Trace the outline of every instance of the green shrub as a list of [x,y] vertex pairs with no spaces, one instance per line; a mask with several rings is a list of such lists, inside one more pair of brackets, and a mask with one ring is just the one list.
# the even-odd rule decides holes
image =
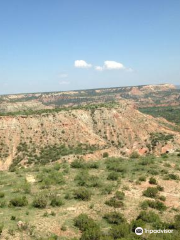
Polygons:
[[154,159],[151,157],[145,157],[141,159],[139,163],[139,164],[144,166],[145,165],[146,166],[154,164]]
[[148,169],[148,173],[152,175],[159,175],[159,171],[154,169],[150,169],[149,171]]
[[145,210],[148,209],[149,206],[147,201],[143,201],[143,203],[142,201],[140,205],[141,209]]
[[105,201],[105,204],[112,207],[116,208],[120,208],[124,206],[124,203],[122,201],[118,200],[114,197],[110,198],[110,199]]
[[143,190],[143,195],[147,197],[154,198],[156,197],[158,193],[158,189],[157,188],[149,187],[144,191]]
[[51,201],[50,205],[53,207],[59,207],[63,205],[63,202],[61,198],[57,196],[54,196]]
[[124,200],[125,196],[125,193],[121,191],[117,191],[115,194],[115,197],[119,200]]
[[80,172],[75,178],[75,182],[76,180],[79,186],[92,187],[100,187],[101,185],[101,183],[98,176],[92,175],[88,175],[90,174],[86,171],[84,171]]
[[59,163],[55,163],[53,167],[55,169],[53,170],[59,171],[61,168],[61,164]]
[[110,184],[106,184],[102,189],[102,194],[111,194],[114,188],[114,185]]
[[139,181],[146,181],[146,177],[144,176],[140,176],[139,179]]
[[94,227],[92,228],[93,227],[89,228],[82,233],[80,240],[100,240],[101,236],[101,232],[99,227],[97,226]]
[[159,185],[157,185],[158,192],[159,191],[164,191],[164,187],[163,187]]
[[11,218],[12,221],[15,221],[16,220],[16,216],[12,215]]
[[164,201],[166,201],[166,197],[164,196],[159,196],[159,200]]
[[75,177],[75,181],[77,181],[78,185],[81,186],[87,186],[88,184],[89,179],[90,177],[88,171],[82,171]]
[[96,227],[97,225],[93,219],[87,216],[87,214],[80,214],[79,216],[74,219],[74,225],[80,229],[78,230],[85,231],[88,229]]
[[145,211],[141,211],[138,216],[137,219],[137,220],[141,219],[143,221],[148,223],[159,222],[160,220],[159,216],[155,213],[152,211],[147,211],[149,212]]
[[130,158],[133,158],[131,159],[135,158],[139,158],[139,154],[136,152],[132,152],[130,156]]
[[108,223],[113,224],[120,224],[127,221],[125,219],[123,215],[123,214],[116,212],[111,212],[106,214],[105,213],[104,217]]
[[80,188],[76,190],[75,190],[74,194],[74,198],[77,199],[79,199],[85,201],[89,201],[91,198],[91,192],[85,188]]
[[74,168],[78,169],[83,168],[85,168],[85,161],[81,159],[77,159],[75,160],[71,163],[71,167]]
[[179,176],[175,174],[170,174],[168,175],[169,179],[175,180],[179,180]]
[[45,195],[41,194],[37,196],[36,196],[34,200],[33,199],[33,203],[32,203],[35,208],[41,208],[41,209],[46,207],[48,202],[47,199],[47,197]]
[[106,152],[103,153],[103,158],[106,158],[110,155]]
[[121,223],[123,224],[115,225],[113,226],[110,231],[110,236],[111,236],[115,239],[125,238],[129,235],[130,231],[130,227],[129,224],[125,223]]
[[159,210],[159,211],[163,211],[167,209],[168,208],[164,205],[165,204],[157,200],[156,201],[146,200],[144,204],[147,204],[148,206],[148,207]]
[[152,176],[149,180],[149,183],[152,184],[157,185],[157,180],[153,177]]
[[137,220],[132,220],[131,223],[131,227],[133,232],[135,232],[135,230],[137,227],[141,227],[144,228],[145,226],[145,222],[143,220],[139,219]]
[[43,187],[43,188],[47,188],[52,185],[61,185],[65,183],[65,181],[62,173],[57,171],[53,169],[44,169],[44,171],[39,174],[38,175],[39,182],[41,182],[41,183]]
[[116,172],[111,172],[110,174],[109,172],[107,179],[110,180],[114,181],[118,180],[119,176],[120,175]]
[[107,169],[115,172],[119,172],[124,173],[126,172],[126,168],[123,166],[122,165],[122,161],[125,161],[120,158],[108,158],[106,161],[106,165]]
[[88,168],[94,169],[98,169],[99,167],[99,163],[97,162],[89,162],[91,163],[87,163]]
[[67,227],[64,225],[62,225],[61,228],[62,231],[67,231]]
[[2,192],[0,192],[0,198],[4,198],[5,194]]
[[26,197],[27,196],[22,196],[24,197],[17,197],[10,200],[9,204],[10,208],[12,206],[16,207],[20,207],[27,206],[28,205],[28,201]]

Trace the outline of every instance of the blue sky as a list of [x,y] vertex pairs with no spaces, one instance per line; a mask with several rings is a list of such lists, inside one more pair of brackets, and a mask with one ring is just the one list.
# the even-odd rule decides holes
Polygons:
[[169,83],[180,84],[180,0],[135,0],[62,0],[2,0],[0,3],[0,94],[26,92],[55,91],[94,88],[149,84]]

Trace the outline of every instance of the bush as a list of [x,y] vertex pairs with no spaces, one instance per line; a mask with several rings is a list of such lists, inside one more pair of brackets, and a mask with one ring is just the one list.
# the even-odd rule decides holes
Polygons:
[[61,168],[61,164],[59,163],[55,163],[53,167],[55,169],[53,170],[59,171]]
[[22,197],[17,197],[13,199],[10,200],[9,204],[10,208],[12,206],[16,207],[20,207],[27,206],[28,205],[28,201],[26,197],[24,196]]
[[62,225],[61,228],[62,231],[67,231],[67,227],[64,225]]
[[159,222],[160,220],[159,216],[155,213],[152,211],[147,211],[149,212],[145,211],[141,211],[137,218],[137,220],[141,219],[143,221],[148,223]]
[[101,183],[98,177],[98,176],[93,175],[89,175],[88,171],[84,170],[86,171],[83,171],[76,176],[75,179],[77,182],[79,186],[92,187],[100,187],[101,185]]
[[102,190],[102,194],[111,194],[114,188],[115,187],[111,184],[106,184]]
[[169,179],[175,180],[179,180],[179,176],[175,174],[170,174],[168,175]]
[[106,158],[110,155],[106,152],[103,153],[103,158]]
[[33,206],[36,208],[41,208],[41,209],[46,207],[47,205],[47,197],[46,196],[41,194],[41,195],[36,196],[33,202]]
[[11,218],[12,221],[15,221],[16,220],[16,216],[12,215]]
[[79,216],[74,219],[74,225],[79,228],[79,230],[84,231],[88,230],[86,229],[97,227],[97,225],[93,219],[87,216],[87,214],[80,214]]
[[51,201],[50,205],[53,207],[59,207],[63,205],[63,202],[61,198],[57,196],[54,196]]
[[88,168],[94,169],[98,169],[99,167],[99,163],[97,162],[92,162],[87,164],[88,166]]
[[125,193],[121,191],[117,191],[115,194],[115,197],[119,200],[124,200],[125,196]]
[[139,179],[139,181],[146,181],[146,177],[144,176],[140,176]]
[[152,176],[149,180],[149,183],[152,184],[156,185],[157,183],[156,179],[153,177]]
[[119,172],[124,173],[126,172],[126,168],[122,166],[122,162],[123,160],[119,158],[108,158],[106,161],[106,165],[107,169],[115,172]]
[[75,177],[75,181],[77,181],[78,185],[81,186],[87,186],[88,185],[88,181],[90,177],[88,172],[86,171],[82,171]]
[[61,185],[65,183],[65,181],[62,173],[57,171],[53,169],[43,169],[45,170],[38,175],[39,180],[42,184],[43,188],[47,188],[52,185]]
[[93,227],[92,229],[92,227],[87,229],[87,230],[83,232],[81,237],[80,240],[100,240],[101,234],[100,228],[97,226]]
[[71,163],[71,167],[74,168],[78,169],[83,168],[85,168],[85,161],[81,159],[77,159],[75,160]]
[[131,225],[132,231],[135,232],[135,230],[137,227],[141,227],[144,228],[145,224],[145,222],[140,219],[136,220],[132,220]]
[[0,192],[0,198],[4,198],[5,194],[2,192]]
[[91,198],[91,192],[89,191],[85,188],[80,188],[76,190],[75,190],[74,194],[74,198],[77,199],[79,199],[85,201],[89,201]]
[[110,212],[112,213],[108,213],[104,215],[104,217],[108,223],[113,224],[120,224],[127,221],[125,219],[123,215],[123,214],[116,212]]
[[143,201],[143,203],[142,201],[140,205],[141,209],[145,210],[148,209],[149,206],[147,201]]
[[116,172],[111,172],[110,174],[109,172],[107,179],[110,180],[114,181],[118,180],[119,176],[120,175]]
[[154,175],[159,175],[159,171],[154,169],[150,169],[149,171],[148,169],[148,173]]
[[157,188],[149,187],[144,191],[143,190],[143,195],[147,197],[154,198],[156,197],[158,193],[158,189]]
[[159,191],[164,191],[164,187],[163,187],[159,185],[157,185],[158,192]]
[[168,208],[164,205],[165,204],[157,200],[155,201],[147,200],[145,201],[140,205],[143,206],[141,205],[146,205],[151,208],[156,209],[160,211],[163,211],[167,209]]
[[164,201],[166,201],[166,197],[164,196],[159,196],[159,200]]
[[105,202],[106,205],[116,208],[120,208],[124,206],[124,203],[122,201],[118,200],[114,197],[111,198]]
[[125,223],[121,223],[123,224],[116,225],[112,227],[110,231],[110,235],[115,239],[118,239],[127,237],[130,232],[130,228],[129,224]]
[[130,158],[133,158],[131,159],[135,158],[139,158],[139,154],[136,152],[132,152],[130,156]]

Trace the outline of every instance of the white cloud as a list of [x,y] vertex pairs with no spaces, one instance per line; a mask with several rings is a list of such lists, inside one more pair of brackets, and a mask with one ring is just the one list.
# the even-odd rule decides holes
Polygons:
[[103,67],[99,66],[97,66],[94,68],[98,71],[103,71]]
[[70,84],[70,82],[66,81],[60,81],[59,84],[62,85],[66,85]]
[[130,68],[126,68],[122,63],[114,61],[110,61],[106,60],[108,61],[104,61],[104,65],[102,66],[97,66],[96,65],[95,70],[99,71],[108,70],[124,70],[130,72],[131,72],[134,70]]
[[60,78],[67,78],[68,76],[68,74],[64,73],[60,74],[57,76]]
[[121,63],[114,61],[105,61],[104,64],[104,68],[109,70],[118,69],[125,69],[124,65]]
[[92,66],[92,65],[87,63],[86,61],[82,60],[77,60],[74,62],[74,66],[77,68],[91,68]]

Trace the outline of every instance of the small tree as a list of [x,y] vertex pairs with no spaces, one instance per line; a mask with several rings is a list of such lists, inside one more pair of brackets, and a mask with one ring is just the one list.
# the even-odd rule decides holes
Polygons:
[[45,208],[47,205],[47,197],[44,195],[39,195],[37,196],[36,196],[33,202],[33,206],[36,208]]
[[123,214],[116,212],[111,212],[106,214],[105,213],[104,217],[107,221],[108,223],[113,224],[120,224],[127,221],[125,219],[123,215]]
[[89,201],[91,198],[91,192],[85,188],[80,188],[76,190],[75,190],[74,194],[74,198],[79,199],[85,201]]
[[149,187],[143,192],[143,195],[147,197],[154,198],[156,197],[158,193],[158,189],[157,188]]
[[149,183],[152,184],[157,185],[157,180],[153,177],[152,176],[149,180]]

